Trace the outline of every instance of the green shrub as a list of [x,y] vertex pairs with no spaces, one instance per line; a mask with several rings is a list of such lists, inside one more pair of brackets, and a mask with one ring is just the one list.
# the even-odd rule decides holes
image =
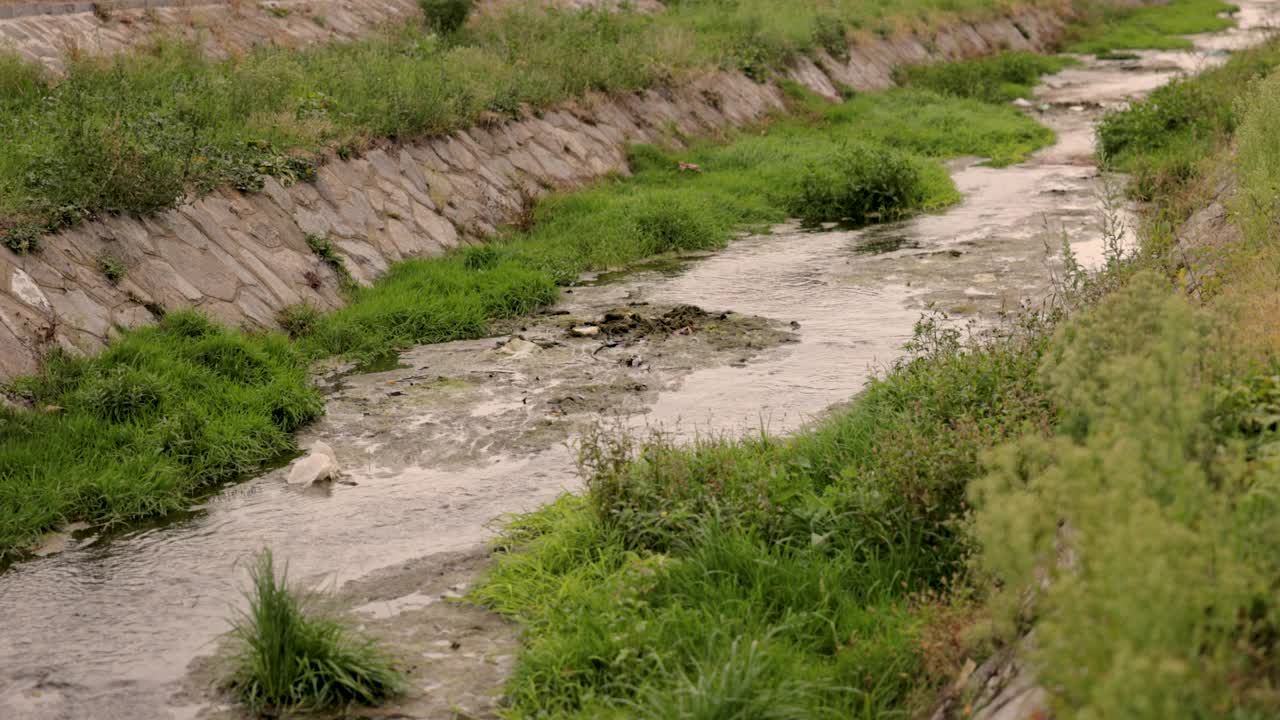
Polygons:
[[252,710],[263,712],[309,711],[345,708],[354,704],[375,705],[397,694],[403,686],[402,678],[389,659],[373,641],[357,637],[339,621],[319,616],[306,607],[298,592],[288,587],[285,573],[277,578],[271,553],[263,551],[251,573],[253,588],[247,595],[250,608],[236,621],[233,635],[240,646],[235,656],[236,670],[227,683]]
[[474,0],[418,0],[418,4],[424,15],[427,25],[435,31],[445,35],[454,33],[464,25],[474,6]]
[[927,196],[921,167],[917,160],[895,150],[862,144],[851,144],[839,150],[831,157],[812,164],[800,182],[799,192],[789,199],[788,211],[810,225],[825,222],[846,222],[856,226],[873,222],[893,220],[921,207]]

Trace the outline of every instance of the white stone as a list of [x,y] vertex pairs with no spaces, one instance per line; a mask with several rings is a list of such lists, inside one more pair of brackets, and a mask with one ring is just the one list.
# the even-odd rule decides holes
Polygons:
[[599,326],[585,325],[572,328],[572,334],[579,337],[593,337],[599,334],[600,330]]
[[20,300],[26,304],[47,313],[52,312],[52,307],[44,294],[27,273],[19,269],[13,269],[11,284],[12,293]]
[[341,473],[334,451],[329,445],[323,442],[318,441],[312,444],[307,455],[293,463],[286,482],[291,485],[309,485],[314,483],[332,481],[340,479]]

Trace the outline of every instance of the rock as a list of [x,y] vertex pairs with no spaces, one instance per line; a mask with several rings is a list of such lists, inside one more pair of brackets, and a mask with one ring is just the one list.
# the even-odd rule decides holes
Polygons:
[[588,325],[573,327],[571,331],[572,335],[578,337],[596,337],[600,332],[599,326]]
[[522,357],[538,351],[542,349],[539,345],[520,337],[515,337],[501,346],[501,351],[514,357]]
[[1034,107],[1034,104],[1030,101],[1024,98],[1016,98],[1012,103],[1014,106],[1025,109]]
[[328,444],[318,441],[312,444],[307,455],[294,463],[287,478],[287,483],[291,485],[308,485],[320,482],[334,481],[341,479],[341,472],[334,452]]

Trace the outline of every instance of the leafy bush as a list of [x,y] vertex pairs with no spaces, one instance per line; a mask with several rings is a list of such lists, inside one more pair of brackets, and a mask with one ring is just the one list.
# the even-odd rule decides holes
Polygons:
[[374,705],[398,693],[403,685],[403,680],[390,661],[371,640],[356,637],[339,621],[318,616],[306,607],[298,592],[289,588],[285,573],[277,577],[271,552],[263,551],[252,571],[252,591],[247,594],[249,609],[235,624],[233,634],[240,647],[235,657],[236,670],[228,683],[245,704],[256,711],[285,712],[344,708],[354,704]]
[[1205,312],[1170,290],[1165,279],[1147,272],[1058,331],[1040,374],[1060,413],[1060,433],[1050,440],[1032,436],[1005,447],[993,459],[993,471],[973,487],[977,534],[983,545],[983,564],[1003,583],[1002,616],[1009,624],[1034,622],[1038,665],[1062,715],[1116,715],[1130,718],[1205,717],[1266,717],[1276,714],[1276,630],[1280,615],[1273,593],[1280,566],[1274,541],[1260,539],[1277,531],[1277,466],[1269,459],[1247,464],[1240,448],[1216,433],[1214,388],[1226,366],[1213,350],[1221,344]]
[[873,222],[897,219],[912,210],[920,208],[927,196],[919,161],[895,150],[862,144],[850,144],[829,158],[811,165],[801,181],[798,193],[789,199],[789,211],[807,223],[844,222],[857,226]]
[[424,15],[427,25],[435,31],[446,35],[454,33],[464,25],[474,6],[474,0],[418,0],[418,4]]

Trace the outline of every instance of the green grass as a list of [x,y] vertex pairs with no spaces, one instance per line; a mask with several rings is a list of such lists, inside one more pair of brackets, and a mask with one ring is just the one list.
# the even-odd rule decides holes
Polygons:
[[[29,412],[0,409],[0,553],[17,552],[45,531],[77,519],[110,525],[177,511],[218,483],[233,480],[293,450],[291,431],[320,414],[322,403],[307,383],[307,368],[314,359],[337,355],[372,363],[411,345],[485,336],[493,320],[525,315],[556,300],[557,286],[572,282],[584,271],[615,268],[655,254],[721,248],[744,226],[764,227],[802,209],[812,221],[870,222],[907,212],[943,207],[959,198],[936,157],[978,154],[1013,161],[1052,139],[1051,133],[1012,109],[910,89],[862,96],[835,107],[793,88],[793,115],[741,133],[722,144],[703,142],[677,154],[652,147],[632,148],[633,178],[614,177],[582,192],[550,197],[535,209],[531,230],[510,230],[486,246],[399,264],[371,288],[351,288],[347,307],[327,315],[306,307],[288,308],[280,317],[289,336],[226,331],[191,313],[171,313],[158,327],[128,332],[100,356],[79,359],[55,352],[41,375],[16,382],[15,394],[35,408]],[[870,153],[863,185],[848,183],[839,197],[816,197],[812,185],[850,152]],[[341,270],[340,259],[322,237],[309,238],[315,252]],[[886,186],[876,161],[893,157],[898,172]],[[679,161],[698,163],[702,172],[680,172]]]
[[992,103],[1009,102],[1019,98],[1029,98],[1041,76],[1057,72],[1074,63],[1070,58],[1038,55],[1030,53],[1008,52],[988,57],[962,62],[900,67],[895,74],[899,85],[924,88],[946,95],[979,100]]
[[236,623],[232,635],[239,646],[233,658],[235,669],[227,684],[252,711],[266,715],[376,704],[400,692],[405,682],[390,660],[373,641],[355,636],[340,621],[322,616],[305,604],[303,594],[289,587],[284,572],[278,578],[270,551],[262,552],[252,572],[252,590],[246,594],[250,607]]
[[831,2],[745,0],[733,3],[681,2],[658,14],[547,11],[523,4],[441,36],[430,26],[405,25],[359,42],[303,49],[261,48],[225,61],[206,58],[196,47],[170,40],[105,61],[85,57],[69,64],[66,78],[54,82],[14,56],[0,53],[0,136],[9,140],[0,144],[0,240],[13,249],[29,251],[39,234],[103,212],[153,212],[173,206],[185,195],[227,186],[253,191],[270,175],[286,182],[309,179],[317,164],[334,155],[346,157],[379,140],[405,141],[473,124],[485,113],[513,116],[592,91],[624,92],[674,82],[706,67],[740,68],[760,78],[815,47],[847,48],[846,34],[856,29],[882,30],[960,15],[976,17],[999,12],[996,0],[913,0],[888,5],[872,0],[835,0]]
[[1190,49],[1192,45],[1185,35],[1223,30],[1232,26],[1233,21],[1219,17],[1219,14],[1235,11],[1237,6],[1218,0],[1171,0],[1167,3],[1138,9],[1106,8],[1099,9],[1100,18],[1080,27],[1078,39],[1067,47],[1069,52],[1102,55],[1113,54],[1117,51],[1139,49],[1165,49],[1169,50]]
[[501,543],[509,549],[472,597],[520,621],[526,627],[524,648],[509,690],[512,717],[775,717],[779,718],[910,717],[922,690],[934,690],[948,678],[929,675],[924,638],[929,615],[918,594],[940,591],[963,566],[970,543],[955,519],[964,512],[965,483],[979,475],[981,452],[1002,439],[1044,426],[1049,413],[1034,374],[1043,343],[1025,327],[978,348],[963,346],[956,331],[925,322],[918,329],[917,353],[815,431],[793,438],[702,442],[684,449],[661,439],[640,443],[625,438],[589,437],[581,449],[588,491],[516,520]]

